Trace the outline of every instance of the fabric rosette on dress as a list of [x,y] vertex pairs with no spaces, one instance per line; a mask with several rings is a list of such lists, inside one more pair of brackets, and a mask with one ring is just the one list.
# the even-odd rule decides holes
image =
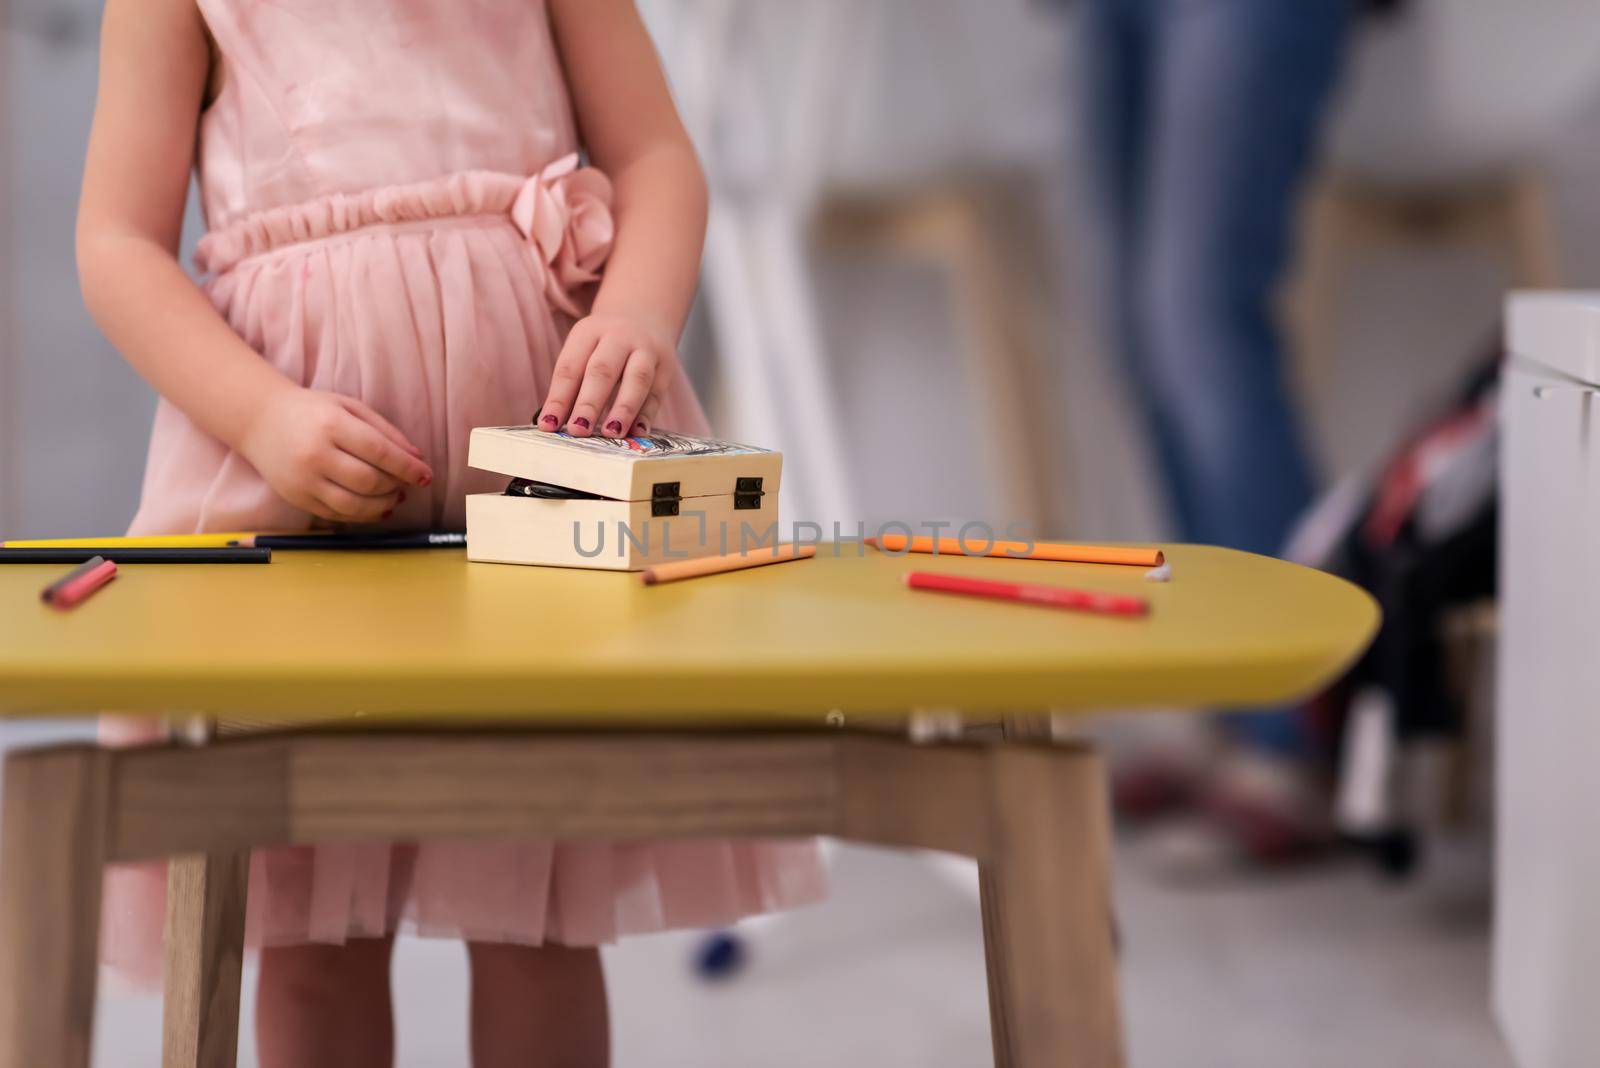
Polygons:
[[510,210],[513,223],[528,240],[532,258],[544,275],[544,291],[552,306],[577,319],[584,313],[580,301],[599,281],[603,267],[611,253],[615,233],[612,184],[605,174],[594,167],[581,167],[575,152],[553,163],[525,182]]

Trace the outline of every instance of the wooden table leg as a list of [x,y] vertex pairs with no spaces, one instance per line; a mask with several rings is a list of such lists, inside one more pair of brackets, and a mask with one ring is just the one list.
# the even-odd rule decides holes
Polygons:
[[163,1037],[163,1068],[232,1068],[236,1064],[245,917],[250,853],[246,851],[203,854],[175,858],[169,863]]
[[94,1013],[102,876],[107,850],[110,779],[108,755],[94,747],[72,746],[14,753],[5,762],[3,826],[0,830],[0,1068],[89,1068]]
[[1118,988],[1110,903],[1109,811],[1103,769],[1098,755],[1085,746],[1055,747],[1002,744],[993,749],[990,788],[995,843],[989,862],[982,867],[983,914],[996,1064],[1007,1068],[1120,1068],[1123,1058]]

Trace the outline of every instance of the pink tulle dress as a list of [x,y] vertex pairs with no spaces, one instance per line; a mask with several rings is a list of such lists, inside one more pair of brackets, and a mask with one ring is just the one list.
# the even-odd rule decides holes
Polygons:
[[[220,94],[201,119],[197,173],[209,229],[196,254],[211,300],[233,328],[268,361],[297,383],[362,398],[398,425],[431,462],[436,478],[427,490],[412,488],[391,522],[400,528],[460,527],[466,493],[497,487],[500,480],[465,468],[469,428],[528,422],[543,397],[560,344],[612,243],[610,185],[599,172],[578,165],[575,124],[543,2],[536,0],[384,0],[198,0],[226,71]],[[814,843],[772,841],[382,843],[273,849],[253,857],[247,930],[251,944],[338,943],[408,928],[427,935],[530,944],[595,945],[629,933],[724,924],[741,916],[805,903],[823,895],[824,880]],[[142,534],[307,527],[311,519],[277,497],[247,462],[163,401],[156,417],[141,505],[130,532]],[[123,978],[146,985],[161,975],[165,865],[114,868],[107,874],[103,955]],[[699,434],[709,429],[691,387],[679,376],[657,416],[657,425]],[[104,733],[111,745],[147,740],[160,731],[148,722],[108,720]]]

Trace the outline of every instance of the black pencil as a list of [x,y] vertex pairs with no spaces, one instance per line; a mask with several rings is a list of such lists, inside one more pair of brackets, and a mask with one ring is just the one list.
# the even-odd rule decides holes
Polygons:
[[365,533],[260,534],[239,538],[237,544],[284,550],[340,551],[357,550],[391,550],[445,548],[465,548],[466,536],[464,531],[388,532]]
[[267,548],[196,548],[174,549],[150,548],[120,548],[102,547],[39,549],[0,549],[0,564],[75,564],[85,562],[97,556],[102,556],[120,565],[151,564],[265,564],[271,561],[271,550]]

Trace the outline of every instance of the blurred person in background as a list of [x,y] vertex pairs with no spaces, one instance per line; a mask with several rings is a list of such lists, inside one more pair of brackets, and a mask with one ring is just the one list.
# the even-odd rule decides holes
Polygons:
[[[1107,328],[1152,443],[1177,538],[1277,556],[1296,518],[1312,501],[1316,479],[1300,420],[1286,388],[1284,342],[1272,308],[1290,261],[1297,200],[1312,170],[1319,133],[1333,97],[1350,30],[1363,0],[1076,0],[1084,62],[1087,154],[1105,254]],[[1309,787],[1307,734],[1295,713],[1281,711],[1228,717],[1229,735],[1244,742],[1212,771],[1193,760],[1148,760],[1124,769],[1118,791],[1125,813],[1147,815],[1199,800],[1211,844],[1259,861],[1298,856],[1322,839],[1324,806]]]

